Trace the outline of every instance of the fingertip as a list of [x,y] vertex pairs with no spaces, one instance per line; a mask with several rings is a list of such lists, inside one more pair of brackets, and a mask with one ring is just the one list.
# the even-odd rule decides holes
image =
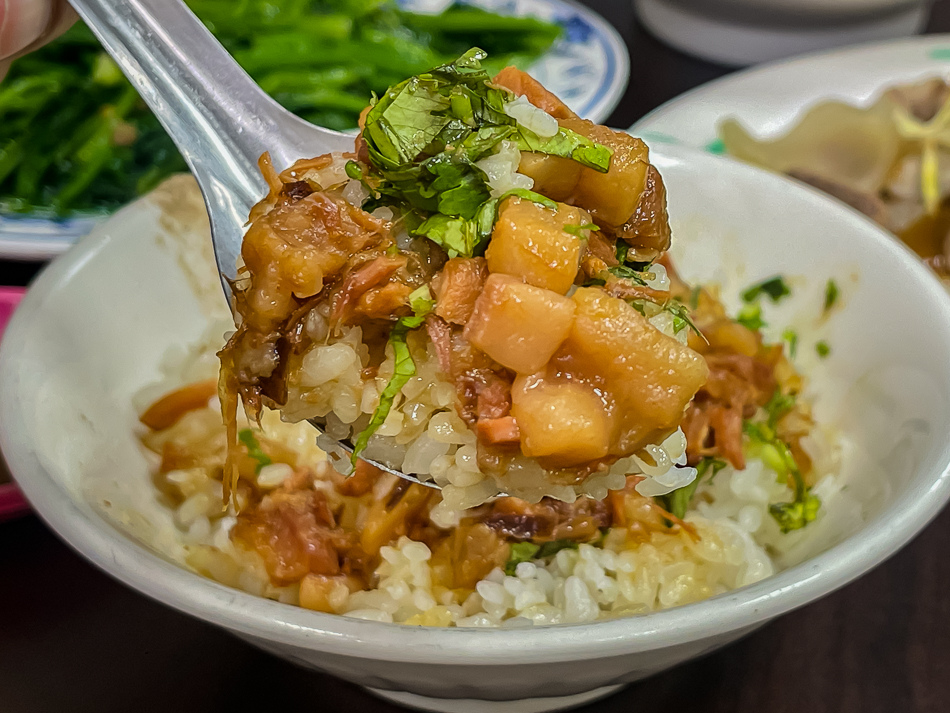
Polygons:
[[45,33],[52,19],[53,8],[50,2],[39,0],[0,0],[0,59],[10,58],[28,47]]

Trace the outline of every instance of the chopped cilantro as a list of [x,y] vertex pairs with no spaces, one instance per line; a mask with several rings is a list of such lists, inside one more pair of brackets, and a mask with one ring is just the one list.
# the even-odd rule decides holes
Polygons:
[[774,428],[778,422],[782,418],[790,411],[794,408],[796,397],[792,394],[783,394],[780,389],[777,389],[764,408],[768,416],[768,424],[770,428]]
[[753,302],[759,299],[763,295],[767,296],[773,303],[778,303],[784,298],[790,295],[791,291],[782,276],[775,276],[750,287],[741,294],[743,301],[748,302]]
[[815,344],[815,350],[818,356],[823,359],[829,355],[831,351],[830,345],[826,341],[822,340]]
[[743,306],[736,317],[736,321],[749,329],[753,331],[757,331],[764,327],[766,323],[762,318],[761,306],[756,303],[751,303]]
[[783,332],[782,336],[783,340],[787,342],[789,350],[789,355],[791,358],[795,358],[797,354],[798,340],[798,333],[789,328]]
[[[427,314],[435,306],[427,287],[423,287],[410,294],[410,304],[415,312],[413,316],[400,318],[391,330],[389,342],[393,349],[395,361],[394,372],[380,396],[380,400],[367,426],[357,437],[351,457],[351,462],[354,466],[360,455],[366,447],[370,438],[386,420],[397,396],[416,371],[414,362],[407,344],[407,335],[409,331],[421,326]],[[412,295],[416,295],[415,304]]]
[[702,480],[708,475],[708,481],[711,482],[717,473],[728,464],[723,460],[704,456],[696,465],[697,473],[696,477],[692,482],[661,497],[662,504],[669,513],[681,519],[685,516],[691,501]]
[[824,307],[823,309],[824,313],[828,313],[835,305],[839,297],[839,290],[837,284],[833,279],[829,279],[826,284],[824,300]]
[[702,288],[698,286],[691,289],[689,300],[689,304],[690,308],[694,310],[698,308],[699,304],[700,297],[702,292]]
[[[518,542],[510,545],[509,558],[504,567],[505,574],[509,576],[515,575],[518,564],[538,559],[546,559],[555,555],[563,549],[576,549],[580,546],[578,541],[569,539],[559,539],[538,545],[530,542]],[[600,541],[604,538],[601,534]]]
[[701,338],[708,343],[708,341],[692,320],[688,308],[676,298],[674,298],[662,305],[656,305],[656,303],[641,299],[634,299],[626,300],[633,308],[646,317],[646,313],[645,302],[649,302],[649,304],[658,306],[661,310],[669,312],[673,318],[674,333],[678,333],[687,327],[694,331]]
[[815,519],[822,503],[819,498],[807,491],[802,499],[797,499],[793,502],[774,504],[769,507],[770,513],[778,523],[782,532],[787,533],[794,530],[800,529]]
[[259,474],[265,466],[272,464],[272,460],[263,450],[258,440],[250,428],[239,430],[238,436],[239,442],[245,446],[248,456],[257,462],[255,472]]
[[770,505],[770,513],[778,523],[783,533],[803,527],[814,520],[820,507],[820,499],[811,493],[787,444],[776,435],[773,427],[765,423],[758,423],[746,420],[743,424],[743,432],[749,439],[753,453],[778,474],[779,482],[788,483],[790,478],[795,495],[793,502]]
[[664,308],[672,315],[673,319],[674,333],[678,333],[688,327],[706,342],[706,338],[694,323],[691,318],[689,310],[685,304],[675,298],[666,304]]
[[474,218],[453,217],[440,213],[435,214],[410,231],[413,235],[425,237],[444,248],[450,257],[461,256],[472,257],[481,253],[487,245],[496,220],[499,206],[506,198],[514,196],[537,203],[553,210],[557,208],[557,203],[540,194],[526,189],[513,189],[500,196],[486,201],[479,208]]
[[420,316],[425,316],[433,310],[436,304],[433,298],[428,284],[420,287],[411,293],[408,298],[410,307],[413,311],[414,315]]
[[600,231],[600,227],[593,223],[588,223],[584,224],[568,224],[563,227],[564,231],[577,237],[582,238],[581,231]]
[[[471,49],[455,61],[409,79],[394,86],[376,101],[367,115],[363,135],[371,168],[365,175],[357,164],[347,167],[347,174],[364,182],[371,195],[364,208],[388,205],[402,209],[410,234],[428,238],[454,255],[473,256],[486,246],[497,212],[498,199],[492,199],[487,176],[475,163],[492,152],[504,139],[513,141],[523,150],[567,158],[600,172],[608,171],[613,151],[562,126],[554,137],[542,138],[506,114],[505,105],[514,98],[508,90],[492,84],[490,76],[480,65],[486,54],[480,49]],[[530,194],[530,199],[554,206],[550,200],[530,191],[513,191],[515,195]]]
[[509,556],[504,568],[505,575],[511,576],[515,575],[518,564],[534,560],[541,546],[528,542],[518,542],[510,545]]
[[607,272],[616,277],[622,279],[627,279],[631,280],[637,284],[643,286],[647,284],[642,274],[624,265],[620,265],[607,268]]
[[562,550],[567,549],[578,549],[579,545],[578,541],[570,539],[560,539],[558,540],[550,541],[542,544],[536,555],[537,559],[545,559],[553,556]]

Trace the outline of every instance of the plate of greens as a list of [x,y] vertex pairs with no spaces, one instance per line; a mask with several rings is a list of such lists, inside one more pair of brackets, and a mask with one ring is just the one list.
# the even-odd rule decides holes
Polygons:
[[[601,123],[616,105],[630,77],[626,46],[613,28],[596,13],[570,0],[287,0],[280,4],[263,0],[187,0],[188,4],[264,89],[290,110],[317,124],[346,131],[374,91],[377,95],[397,79],[442,64],[474,44],[483,47],[493,59],[489,71],[512,64],[527,69],[580,115]],[[148,191],[170,175],[187,169],[171,140],[86,27],[79,25],[48,47],[18,60],[0,87],[0,259],[46,260],[64,251],[112,211]]]

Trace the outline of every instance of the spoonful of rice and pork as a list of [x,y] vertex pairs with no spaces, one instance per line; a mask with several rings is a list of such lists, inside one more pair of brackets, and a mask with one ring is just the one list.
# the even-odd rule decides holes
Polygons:
[[460,59],[394,86],[364,112],[353,150],[301,160],[279,172],[265,156],[261,165],[271,191],[252,211],[234,292],[240,326],[222,353],[223,390],[233,419],[238,395],[253,419],[264,406],[280,409],[286,420],[316,419],[333,441],[349,444],[352,453],[335,453],[338,469],[363,457],[442,487],[446,508],[461,511],[502,492],[535,501],[546,495],[567,500],[623,488],[630,473],[642,474],[661,490],[683,486],[695,474],[685,461],[686,440],[680,428],[687,406],[708,375],[704,358],[688,346],[688,308],[672,295],[663,257],[671,242],[664,187],[643,141],[581,119],[525,73],[510,67],[491,79],[479,65],[485,54],[473,49]]
[[[570,502],[582,494],[600,498],[636,479],[636,490],[650,498],[690,484],[697,472],[687,465],[687,439],[681,428],[688,407],[710,372],[681,287],[665,254],[671,239],[663,181],[641,140],[582,119],[528,75],[511,67],[492,78],[482,69],[480,49],[393,87],[364,111],[356,139],[306,124],[266,97],[180,2],[75,0],[75,6],[163,122],[196,174],[209,210],[218,263],[238,327],[222,351],[220,395],[232,451],[224,476],[226,494],[238,482],[238,402],[253,422],[267,406],[291,421],[311,420],[326,431],[321,443],[340,472],[348,472],[359,458],[443,490],[443,510],[460,511],[503,493],[536,502],[546,495]],[[727,432],[704,425],[702,449]]]

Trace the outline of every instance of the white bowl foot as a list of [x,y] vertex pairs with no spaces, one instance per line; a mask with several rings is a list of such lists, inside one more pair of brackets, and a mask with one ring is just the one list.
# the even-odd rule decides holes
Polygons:
[[582,693],[561,697],[537,698],[508,701],[491,701],[471,699],[446,699],[423,696],[410,693],[389,691],[367,687],[366,690],[377,696],[405,707],[433,713],[545,713],[568,710],[606,697],[620,690],[624,685],[610,685]]

